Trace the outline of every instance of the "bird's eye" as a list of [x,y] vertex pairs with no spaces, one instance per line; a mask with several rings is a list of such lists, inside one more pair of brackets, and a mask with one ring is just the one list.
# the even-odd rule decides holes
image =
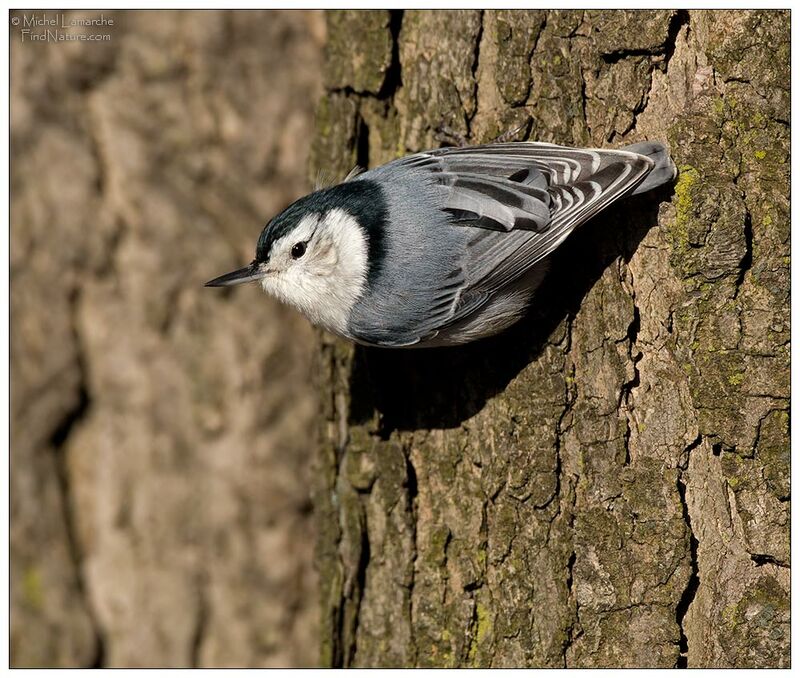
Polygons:
[[306,242],[299,242],[294,244],[291,250],[291,256],[295,259],[299,259],[305,254],[306,250]]

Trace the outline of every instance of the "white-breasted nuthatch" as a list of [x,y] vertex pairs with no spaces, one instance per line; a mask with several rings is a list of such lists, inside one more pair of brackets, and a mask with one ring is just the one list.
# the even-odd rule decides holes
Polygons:
[[293,203],[269,222],[259,237],[254,261],[244,268],[207,282],[206,286],[225,286],[259,280],[264,291],[297,308],[316,324],[359,343],[389,347],[414,347],[464,344],[499,332],[520,319],[544,273],[547,257],[579,226],[618,198],[650,190],[675,179],[676,169],[663,145],[646,141],[619,149],[577,149],[530,141],[432,150],[408,156],[348,178],[341,184],[315,192]]

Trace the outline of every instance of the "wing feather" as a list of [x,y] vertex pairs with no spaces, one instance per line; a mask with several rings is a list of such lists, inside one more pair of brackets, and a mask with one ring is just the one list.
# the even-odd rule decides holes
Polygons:
[[537,142],[526,142],[433,150],[398,159],[393,164],[421,174],[436,189],[453,228],[470,228],[474,233],[467,243],[460,266],[448,276],[448,284],[436,291],[425,319],[412,333],[394,343],[409,345],[430,339],[450,327],[469,318],[492,299],[496,292],[513,285],[537,266],[564,241],[571,232],[616,199],[635,190],[655,165],[650,158],[631,151],[607,149],[578,149]]
[[571,232],[618,198],[632,191],[643,181],[654,164],[650,158],[633,152],[609,149],[576,149],[542,143],[527,142],[473,147],[440,149],[418,154],[403,160],[410,167],[424,171],[443,193],[444,208],[451,216],[451,222],[458,227],[473,227],[477,231],[467,246],[461,271],[462,283],[436,298],[436,320],[421,329],[431,335],[449,324],[453,324],[475,312],[499,290],[517,281],[558,247]]

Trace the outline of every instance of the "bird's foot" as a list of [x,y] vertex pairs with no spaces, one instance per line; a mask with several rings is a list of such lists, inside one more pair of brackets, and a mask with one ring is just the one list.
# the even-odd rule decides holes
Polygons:
[[434,139],[445,146],[455,146],[461,148],[471,145],[467,136],[457,131],[444,123],[440,123],[434,130]]
[[[526,116],[526,119],[520,124],[515,127],[504,132],[488,143],[495,144],[504,143],[517,140],[523,140],[528,134],[531,122],[531,118]],[[520,135],[523,139],[517,139]]]
[[[470,141],[467,136],[442,123],[435,128],[434,137],[437,141],[446,146],[453,146],[461,148],[471,145]],[[517,140],[524,140],[529,132],[532,121],[530,117],[526,117],[524,121],[516,126],[502,133],[492,140],[487,143],[491,144],[499,144]]]

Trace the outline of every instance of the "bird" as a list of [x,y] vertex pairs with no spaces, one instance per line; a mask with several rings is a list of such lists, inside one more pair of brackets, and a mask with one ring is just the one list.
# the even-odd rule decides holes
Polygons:
[[548,268],[548,257],[580,226],[618,199],[646,192],[672,182],[678,173],[663,143],[646,141],[619,148],[576,148],[541,142],[523,141],[434,149],[405,156],[368,171],[354,170],[340,183],[314,192],[294,202],[267,223],[258,238],[254,260],[249,265],[206,282],[207,287],[222,287],[257,281],[266,293],[302,312],[314,324],[358,344],[391,348],[454,346],[473,342],[506,330],[524,315]]

